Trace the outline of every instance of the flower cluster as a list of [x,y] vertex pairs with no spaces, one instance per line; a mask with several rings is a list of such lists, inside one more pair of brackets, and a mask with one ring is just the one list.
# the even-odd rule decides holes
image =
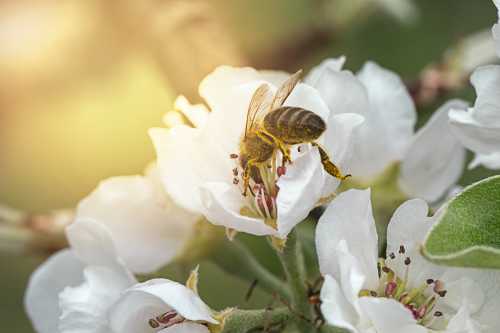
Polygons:
[[[324,60],[300,80],[297,74],[222,66],[207,76],[200,85],[199,91],[206,104],[192,105],[181,95],[174,106],[185,121],[149,131],[157,153],[157,160],[143,175],[116,177],[104,181],[78,205],[74,222],[65,230],[70,247],[55,254],[32,275],[25,298],[27,312],[38,333],[100,332],[129,333],[170,332],[225,332],[225,316],[231,316],[231,311],[216,312],[203,302],[197,292],[198,271],[193,271],[185,285],[166,279],[139,280],[134,274],[150,274],[202,247],[200,239],[212,233],[210,247],[222,241],[208,223],[224,227],[231,241],[238,232],[269,237],[282,261],[289,285],[283,289],[282,296],[288,298],[291,317],[309,309],[300,263],[300,254],[293,268],[288,241],[295,227],[317,207],[327,207],[317,223],[315,239],[320,272],[324,279],[318,302],[320,310],[318,322],[358,333],[436,332],[455,333],[498,332],[500,328],[499,309],[500,273],[490,270],[447,268],[427,262],[420,254],[420,244],[443,211],[439,210],[430,218],[428,202],[437,206],[454,189],[465,168],[467,148],[476,154],[470,168],[481,164],[492,169],[500,169],[500,66],[486,66],[477,69],[470,78],[478,96],[472,108],[466,101],[451,100],[440,107],[423,127],[416,130],[416,108],[403,82],[397,74],[369,61],[356,73],[343,69],[345,57]],[[381,178],[394,185],[391,189],[404,203],[396,209],[384,235],[377,234],[369,187],[376,187]],[[313,326],[312,311],[300,314],[295,324],[302,332],[304,321]],[[386,254],[379,258],[379,246],[387,237]],[[260,268],[264,283],[275,279]],[[493,29],[494,38],[500,38],[497,24]]]

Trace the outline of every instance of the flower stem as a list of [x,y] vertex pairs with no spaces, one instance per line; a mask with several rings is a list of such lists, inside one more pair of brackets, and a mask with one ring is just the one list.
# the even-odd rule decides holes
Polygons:
[[295,231],[292,231],[287,238],[286,246],[282,252],[277,251],[280,260],[284,270],[289,287],[292,293],[291,296],[291,307],[296,319],[296,324],[300,332],[308,332],[313,330],[311,323],[312,313],[312,309],[308,301],[306,282],[307,276],[306,278],[305,264],[301,245]]
[[[288,320],[292,315],[286,307],[281,307],[283,308],[255,310],[240,310],[238,309],[231,311],[229,315],[225,318],[222,329],[219,333],[236,333],[259,332],[264,332],[271,331],[271,329],[285,326]],[[217,329],[211,331],[218,332]]]
[[258,285],[270,293],[274,294],[276,293],[280,296],[286,299],[290,299],[290,292],[285,283],[274,275],[257,261],[250,251],[242,244],[236,241],[231,242],[225,241],[213,254],[210,259],[226,272],[250,282],[258,280]]

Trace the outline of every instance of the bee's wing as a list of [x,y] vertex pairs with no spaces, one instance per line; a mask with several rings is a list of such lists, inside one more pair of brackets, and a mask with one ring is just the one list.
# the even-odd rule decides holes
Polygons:
[[302,70],[299,70],[287,79],[281,86],[278,90],[274,98],[270,109],[273,110],[282,106],[285,101],[295,87],[298,83],[302,74]]
[[271,92],[268,84],[261,84],[256,90],[253,95],[249,105],[246,117],[245,134],[245,138],[249,132],[255,124],[258,119],[261,119],[258,115],[269,110],[270,103],[271,97]]

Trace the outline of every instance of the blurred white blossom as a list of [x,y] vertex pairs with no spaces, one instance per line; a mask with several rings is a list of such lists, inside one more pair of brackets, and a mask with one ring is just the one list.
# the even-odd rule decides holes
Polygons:
[[326,277],[321,292],[321,310],[328,323],[358,333],[380,332],[387,333],[439,331],[449,333],[496,333],[500,328],[500,321],[497,310],[500,305],[500,272],[492,270],[450,268],[431,264],[422,257],[419,251],[420,244],[435,221],[435,217],[428,217],[428,205],[420,199],[409,200],[398,208],[391,219],[387,233],[388,245],[386,259],[377,259],[377,237],[370,199],[370,190],[348,190],[332,202],[319,221],[316,231],[316,244],[321,272]]
[[[200,94],[206,101],[211,111],[207,116],[191,122],[196,128],[182,125],[167,129],[156,128],[149,130],[158,155],[158,164],[166,191],[178,204],[197,213],[203,214],[212,223],[234,230],[259,235],[270,235],[284,238],[296,224],[303,220],[324,196],[331,195],[339,183],[324,171],[317,148],[304,145],[301,152],[293,149],[293,163],[287,165],[285,174],[279,174],[272,168],[265,182],[275,191],[256,192],[246,196],[242,196],[242,183],[239,178],[243,172],[238,161],[239,143],[243,135],[248,106],[256,89],[265,82],[273,92],[289,77],[284,72],[258,71],[251,68],[237,68],[222,66],[204,79],[200,86]],[[334,163],[342,169],[345,160],[350,152],[350,139],[353,129],[363,121],[362,117],[354,114],[332,115],[316,89],[304,83],[299,83],[283,105],[301,107],[314,112],[324,119],[328,128],[319,142],[324,144]],[[200,106],[191,106],[183,99],[177,101],[176,106],[191,119],[195,113],[194,108],[203,113]]]
[[449,114],[451,125],[455,134],[460,140],[464,146],[476,153],[475,158],[468,167],[474,167],[482,164],[491,169],[500,169],[500,66],[494,65],[478,67],[471,77],[471,82],[475,89],[477,97],[473,107],[466,110],[451,110]]
[[[404,84],[398,75],[372,62],[366,63],[357,75],[342,69],[345,57],[335,59],[327,59],[312,70],[306,82],[317,88],[333,114],[352,112],[365,116],[365,121],[353,135],[354,147],[352,158],[347,165],[347,169],[354,179],[366,184],[370,184],[393,164],[401,162],[399,181],[401,188],[408,196],[425,198],[430,201],[435,201],[444,195],[446,191],[454,185],[461,175],[465,161],[465,151],[451,133],[446,117],[449,108],[466,109],[466,103],[459,101],[452,101],[442,106],[422,129],[415,133],[416,113],[414,104]],[[448,163],[451,159],[454,163]]]
[[101,182],[97,189],[79,203],[76,214],[78,218],[91,218],[109,230],[110,235],[119,256],[134,273],[149,273],[157,270],[167,264],[182,253],[193,235],[195,224],[201,221],[201,215],[193,214],[178,206],[165,194],[157,178],[157,168],[152,166],[146,176],[130,176],[114,177]]
[[99,223],[86,219],[82,219],[67,228],[67,236],[72,248],[58,252],[38,268],[31,277],[25,297],[25,307],[37,333],[71,332],[104,333],[114,332],[147,333],[165,329],[161,332],[209,332],[204,323],[217,323],[210,310],[194,291],[178,283],[165,279],[155,279],[139,284],[120,259],[116,250],[109,230]]

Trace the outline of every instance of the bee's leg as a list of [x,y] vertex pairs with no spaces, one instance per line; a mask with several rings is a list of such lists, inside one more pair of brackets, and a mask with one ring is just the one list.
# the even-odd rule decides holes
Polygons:
[[325,170],[331,175],[336,178],[343,180],[351,176],[350,174],[344,175],[343,175],[338,167],[334,164],[331,161],[327,153],[323,147],[317,143],[315,142],[311,142],[312,145],[317,147],[320,154],[321,162],[322,163]]
[[244,169],[242,179],[243,177],[243,191],[242,195],[245,196],[247,195],[247,191],[250,185],[249,183],[250,181],[251,169],[255,163],[255,159],[250,159],[246,164],[245,168]]
[[276,146],[281,152],[283,156],[283,165],[288,162],[288,163],[292,163],[290,148],[284,142],[267,131],[263,130],[261,130],[260,134],[258,131],[257,135],[267,142],[268,142]]

